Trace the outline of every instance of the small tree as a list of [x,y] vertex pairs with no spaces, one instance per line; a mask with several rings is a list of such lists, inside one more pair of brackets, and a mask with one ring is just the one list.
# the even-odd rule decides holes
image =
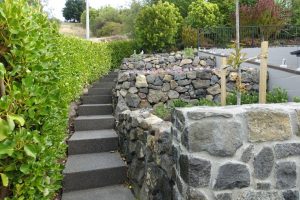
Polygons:
[[189,11],[188,15],[186,19],[187,24],[188,24],[195,28],[204,28],[213,26],[217,26],[222,20],[222,18],[218,5],[213,3],[207,2],[204,0],[198,0],[194,2],[189,6]]
[[81,15],[85,9],[86,7],[86,5],[85,0],[67,0],[63,9],[63,14],[64,18],[68,21],[76,22],[80,22],[80,19]]
[[146,50],[153,51],[161,51],[165,50],[175,44],[176,38],[182,19],[178,8],[176,8],[174,4],[171,4],[167,2],[161,2],[161,1],[156,4],[143,8],[137,17],[136,24],[136,36],[139,46]]

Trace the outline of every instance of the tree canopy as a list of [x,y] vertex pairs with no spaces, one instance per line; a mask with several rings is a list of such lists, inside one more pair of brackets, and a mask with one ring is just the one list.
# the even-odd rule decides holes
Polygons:
[[64,18],[68,21],[76,22],[80,22],[80,19],[81,15],[85,9],[86,5],[85,0],[67,0],[65,4],[65,6],[63,10],[63,14]]

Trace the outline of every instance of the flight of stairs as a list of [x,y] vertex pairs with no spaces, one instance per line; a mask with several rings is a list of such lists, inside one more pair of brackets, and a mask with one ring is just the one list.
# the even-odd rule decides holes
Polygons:
[[74,122],[75,132],[69,140],[68,157],[65,168],[63,172],[64,176],[63,183],[63,193],[62,200],[133,200],[134,198],[131,192],[124,183],[127,178],[127,167],[117,151],[118,147],[118,137],[114,129],[115,121],[112,112],[112,88],[115,84],[117,73],[111,73],[102,78],[93,85],[89,90],[87,95],[82,96],[82,105],[79,106],[78,115]]

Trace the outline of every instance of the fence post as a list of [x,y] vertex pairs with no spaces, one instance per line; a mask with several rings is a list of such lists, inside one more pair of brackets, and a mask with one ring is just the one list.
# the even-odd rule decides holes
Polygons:
[[226,87],[226,80],[227,64],[227,57],[221,57],[221,104],[222,106],[226,106],[226,98],[227,94]]
[[260,74],[259,91],[259,103],[261,104],[265,104],[266,102],[267,83],[267,74],[268,56],[268,41],[265,41],[261,43],[261,52],[260,59],[261,57],[260,66]]
[[198,50],[199,52],[200,44],[200,31],[202,30],[198,29],[197,30],[197,42]]

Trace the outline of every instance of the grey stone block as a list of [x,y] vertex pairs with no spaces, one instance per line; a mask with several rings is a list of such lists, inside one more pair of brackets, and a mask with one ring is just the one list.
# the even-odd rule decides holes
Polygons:
[[241,157],[241,161],[245,163],[247,163],[251,160],[254,155],[253,151],[254,149],[254,145],[249,145],[243,152]]
[[290,189],[295,187],[296,186],[297,174],[296,167],[296,163],[294,162],[280,162],[275,165],[276,176],[276,187],[279,189]]
[[267,182],[260,182],[256,184],[258,186],[256,188],[259,190],[270,190],[271,188],[271,183]]
[[192,123],[186,125],[186,127],[183,132],[182,137],[182,142],[189,151],[196,152],[206,151],[212,155],[225,157],[226,156],[230,156],[234,155],[237,149],[242,145],[241,136],[240,132],[242,128],[240,123],[236,121],[229,119],[223,119],[219,117],[210,117],[210,118]]
[[232,200],[232,194],[230,193],[220,193],[215,195],[216,200]]
[[83,104],[78,107],[78,111],[77,111],[79,116],[94,115],[111,115],[113,113],[112,104]]
[[272,149],[268,147],[264,147],[259,153],[259,154],[255,156],[253,164],[254,168],[254,173],[256,178],[261,179],[265,179],[269,177],[271,173],[274,163],[274,156],[273,151]]
[[286,190],[288,191],[284,191],[283,194],[284,200],[299,200],[299,191],[297,190]]
[[286,157],[295,156],[300,156],[300,143],[284,143],[282,144],[276,144],[274,148],[275,152],[275,155],[277,159],[288,158]]
[[235,200],[283,200],[283,197],[281,193],[277,191],[257,191],[259,192],[255,191],[249,190],[247,191],[241,192],[241,195]]
[[214,187],[214,189],[219,190],[229,189],[240,188],[248,187],[250,184],[250,174],[248,169],[246,165],[240,164],[228,163],[223,165],[219,168],[219,169],[218,173]]
[[179,161],[180,167],[180,174],[182,178],[189,186],[196,187],[204,187],[209,185],[211,174],[211,165],[210,161],[193,157],[189,157],[188,155],[180,155]]

